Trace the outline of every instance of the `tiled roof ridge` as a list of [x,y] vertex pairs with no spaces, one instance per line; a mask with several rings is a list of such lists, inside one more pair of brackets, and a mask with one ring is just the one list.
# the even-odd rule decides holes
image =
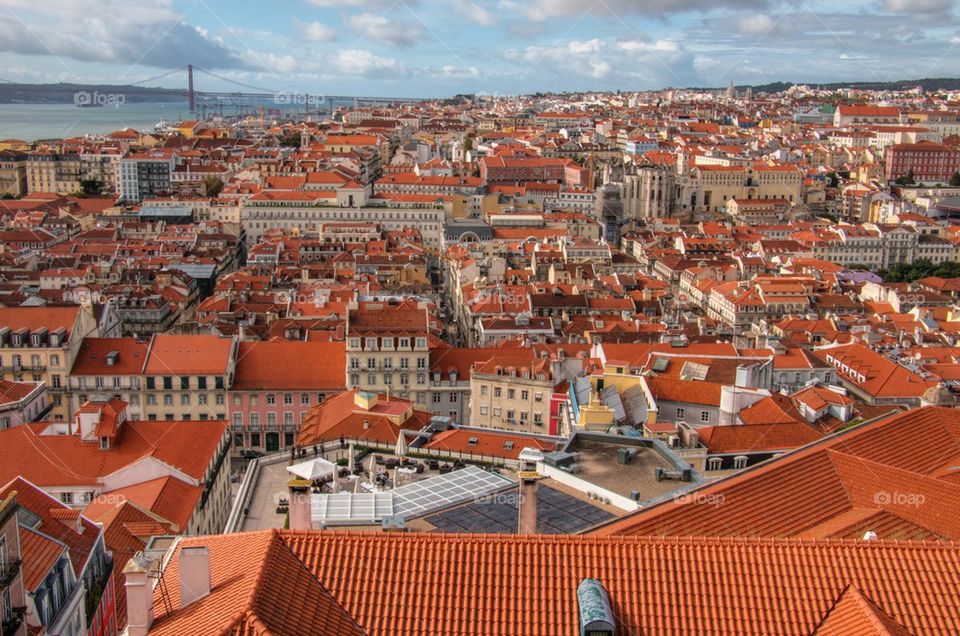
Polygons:
[[[945,548],[960,548],[960,541],[884,539],[869,540],[835,537],[789,537],[666,535],[596,535],[518,534],[419,532],[399,533],[386,536],[381,531],[369,530],[357,531],[328,529],[321,532],[306,530],[272,530],[268,532],[279,533],[285,544],[297,538],[334,535],[352,539],[356,542],[383,541],[387,540],[433,542],[437,540],[452,540],[464,544],[480,544],[495,540],[513,543],[556,544],[582,543],[587,544],[606,544],[615,543],[684,546],[735,545],[780,545],[784,547],[799,547],[825,545],[875,549],[891,547],[941,551]],[[265,531],[254,531],[246,534],[258,534]]]

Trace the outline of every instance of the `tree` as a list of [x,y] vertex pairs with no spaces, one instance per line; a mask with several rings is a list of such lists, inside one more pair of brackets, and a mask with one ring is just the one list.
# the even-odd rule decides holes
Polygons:
[[950,186],[955,187],[960,187],[960,171],[957,171],[952,177],[950,181]]
[[224,184],[221,178],[215,175],[209,175],[204,180],[204,184],[206,196],[215,197],[222,191]]
[[103,186],[103,182],[96,179],[82,179],[80,181],[81,191],[83,195],[90,196],[96,196],[100,194]]
[[895,183],[902,186],[906,186],[915,185],[916,181],[915,182],[914,172],[911,168],[906,175],[902,176],[895,180]]
[[288,135],[283,136],[279,139],[281,145],[286,146],[300,147],[301,141],[301,136],[300,131],[296,131]]

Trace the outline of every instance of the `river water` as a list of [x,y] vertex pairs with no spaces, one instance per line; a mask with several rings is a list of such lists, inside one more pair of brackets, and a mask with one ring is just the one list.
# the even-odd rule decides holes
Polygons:
[[[29,141],[80,136],[88,134],[104,134],[129,127],[144,132],[151,132],[161,120],[172,122],[199,117],[199,113],[191,115],[186,101],[162,103],[133,103],[111,104],[93,108],[80,108],[72,104],[0,104],[0,139],[17,139]],[[298,110],[295,106],[271,104],[267,109]],[[239,113],[237,108],[223,107],[223,114],[229,116]],[[243,112],[249,114],[255,111],[253,106],[245,105]]]

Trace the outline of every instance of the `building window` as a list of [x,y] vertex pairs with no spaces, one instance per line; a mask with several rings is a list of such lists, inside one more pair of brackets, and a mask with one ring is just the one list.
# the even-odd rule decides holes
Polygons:
[[300,401],[301,405],[309,405],[310,403],[310,395],[307,393],[302,393],[300,396]]
[[276,399],[275,394],[270,393],[266,395],[266,404],[269,405],[275,405],[276,403]]
[[681,419],[683,418],[685,413],[685,409],[683,408],[677,408],[676,411],[676,417],[677,419]]
[[710,416],[709,412],[707,411],[702,411],[700,415],[700,418],[701,422],[709,422]]
[[170,376],[166,376],[162,378],[163,384],[163,390],[172,390],[173,386],[173,378]]
[[198,389],[205,390],[207,389],[207,377],[205,376],[198,376],[197,380],[198,384]]
[[488,393],[488,386],[486,385],[481,385],[480,388],[480,395],[485,397]]
[[285,393],[284,396],[283,400],[285,405],[292,405],[293,403],[293,395],[290,393]]
[[190,390],[190,380],[189,376],[182,376],[180,379],[180,390]]

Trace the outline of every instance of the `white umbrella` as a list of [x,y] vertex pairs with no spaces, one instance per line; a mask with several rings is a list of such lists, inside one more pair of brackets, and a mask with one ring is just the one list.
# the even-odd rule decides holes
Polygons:
[[323,479],[335,472],[336,468],[334,464],[322,458],[316,458],[286,467],[289,472],[305,480],[314,481]]
[[398,457],[405,457],[408,451],[408,447],[403,430],[400,430],[398,436],[395,449],[395,455]]

